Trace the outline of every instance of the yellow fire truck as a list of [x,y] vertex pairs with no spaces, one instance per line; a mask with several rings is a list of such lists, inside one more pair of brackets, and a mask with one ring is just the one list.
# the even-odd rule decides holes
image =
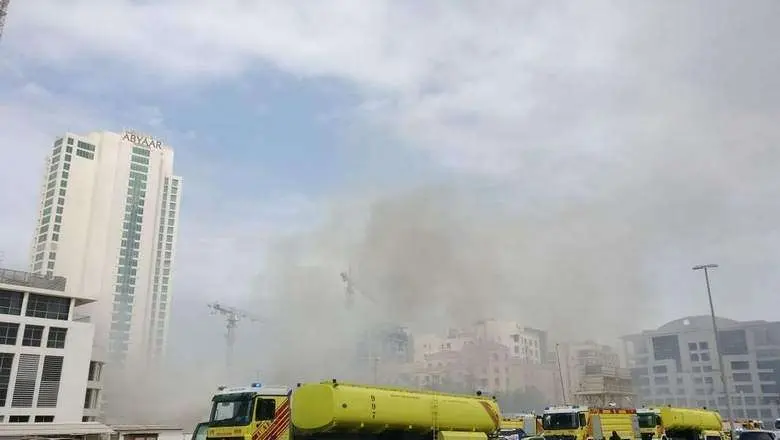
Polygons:
[[642,440],[649,440],[653,439],[662,440],[721,440],[722,432],[722,422],[720,416],[717,412],[705,409],[687,408],[661,407],[663,408],[643,408],[637,410]]
[[613,432],[617,433],[622,440],[641,440],[636,411],[635,409],[603,408],[589,408],[584,406],[568,405],[567,406],[549,407],[543,413],[544,440],[607,440],[611,438]]
[[495,400],[480,396],[469,396],[417,391],[385,387],[372,387],[341,383],[334,381],[299,385],[294,390],[287,387],[272,387],[254,383],[252,387],[224,389],[214,396],[207,436],[207,440],[323,440],[327,439],[350,440],[396,439],[401,440],[427,440],[435,433],[437,440],[484,440],[496,438],[501,419],[499,408]]

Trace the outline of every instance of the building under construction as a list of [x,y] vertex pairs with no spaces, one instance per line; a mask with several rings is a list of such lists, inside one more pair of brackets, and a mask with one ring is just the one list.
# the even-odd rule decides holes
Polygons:
[[388,324],[374,326],[359,342],[357,348],[357,364],[365,366],[365,371],[371,371],[372,381],[377,382],[394,382],[401,366],[413,361],[414,356],[413,349],[414,345],[412,336],[408,330],[401,326]]
[[580,382],[574,393],[575,402],[582,405],[600,407],[605,407],[612,403],[620,407],[634,407],[637,401],[633,389],[630,375],[627,369],[596,365],[586,365],[580,378]]

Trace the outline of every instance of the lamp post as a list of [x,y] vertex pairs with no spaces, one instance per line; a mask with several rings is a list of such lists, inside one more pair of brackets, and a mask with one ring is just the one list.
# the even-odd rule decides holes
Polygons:
[[718,264],[706,264],[692,267],[693,271],[703,270],[705,275],[705,280],[712,321],[715,339],[716,351],[719,363],[720,374],[724,389],[725,398],[726,397],[730,428],[731,440],[735,440],[735,431],[734,418],[731,403],[731,399],[729,391],[723,359],[721,352],[720,336],[719,335],[713,303],[708,270],[717,268]]

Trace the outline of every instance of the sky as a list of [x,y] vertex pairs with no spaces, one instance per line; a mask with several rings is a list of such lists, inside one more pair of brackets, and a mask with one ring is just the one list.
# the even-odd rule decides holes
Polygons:
[[[203,0],[12,0],[0,49],[0,204],[0,249],[6,266],[25,267],[45,152],[60,133],[130,127],[162,137],[176,151],[176,172],[185,179],[170,350],[189,362],[201,356],[194,341],[220,342],[223,321],[209,315],[205,303],[216,300],[279,315],[291,312],[292,303],[278,309],[263,305],[287,292],[278,279],[287,268],[317,265],[335,276],[326,289],[339,296],[338,272],[362,255],[365,284],[391,299],[390,284],[407,289],[392,309],[399,319],[420,319],[408,312],[420,305],[460,318],[465,303],[472,312],[479,302],[512,303],[512,313],[537,325],[574,329],[581,315],[592,318],[597,336],[653,328],[681,316],[708,313],[702,277],[689,269],[696,264],[718,262],[712,291],[721,314],[737,319],[775,319],[778,301],[780,153],[780,99],[778,2],[757,0],[747,6],[726,0],[678,2],[596,1],[585,3],[556,1],[366,0],[299,1]],[[298,293],[311,301],[319,286],[310,286]],[[456,273],[463,276],[457,283],[443,280]],[[485,307],[481,314],[492,314],[502,307]]]

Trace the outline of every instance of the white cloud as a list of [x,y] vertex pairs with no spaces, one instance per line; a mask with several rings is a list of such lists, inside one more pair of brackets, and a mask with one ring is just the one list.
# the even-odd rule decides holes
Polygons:
[[[296,75],[332,77],[347,80],[363,92],[373,111],[361,106],[359,117],[372,119],[459,169],[526,176],[522,183],[533,184],[541,179],[567,187],[573,180],[599,180],[620,161],[643,165],[647,151],[668,155],[680,140],[664,138],[663,132],[714,128],[723,112],[733,117],[730,96],[751,96],[759,85],[741,81],[730,60],[739,58],[746,71],[777,67],[776,57],[764,56],[755,45],[728,43],[733,39],[758,43],[772,41],[779,33],[762,20],[748,32],[740,32],[740,23],[761,17],[771,3],[757,2],[735,11],[726,3],[707,3],[708,20],[691,27],[688,19],[703,13],[695,4],[673,8],[631,2],[566,3],[494,1],[489,6],[447,1],[409,2],[339,0],[326,2],[173,0],[153,2],[82,0],[72,1],[42,0],[15,4],[9,20],[6,45],[29,58],[83,72],[94,68],[95,62],[108,61],[124,74],[133,72],[136,83],[155,78],[166,86],[191,85],[193,81],[229,77],[266,63]],[[772,79],[745,72],[744,77],[766,82]],[[721,43],[716,50],[709,49],[712,39]],[[719,147],[694,145],[695,151]],[[711,68],[701,72],[703,62]]]

